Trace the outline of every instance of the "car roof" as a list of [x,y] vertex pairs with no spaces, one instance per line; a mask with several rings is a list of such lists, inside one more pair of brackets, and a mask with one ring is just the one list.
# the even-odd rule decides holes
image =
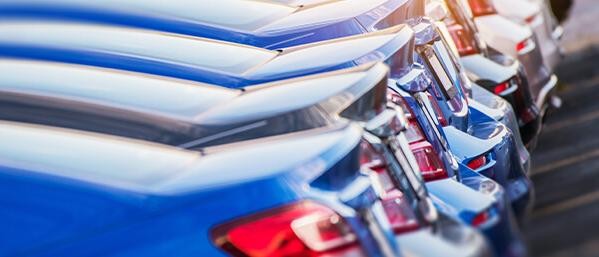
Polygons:
[[379,31],[366,34],[283,49],[279,51],[272,51],[233,43],[146,30],[100,25],[50,21],[14,20],[0,23],[0,55],[18,57],[48,59],[124,69],[174,77],[215,84],[233,88],[319,72],[339,69],[370,61],[376,58],[388,57],[409,44],[413,38],[413,32],[408,26],[402,25]]
[[[203,155],[199,153],[169,146],[124,138],[59,128],[11,122],[0,121],[0,166],[8,168],[77,180],[136,192],[158,194],[174,194],[197,190],[210,186],[237,183],[286,172],[290,172],[322,154],[345,155],[359,140],[361,133],[360,128],[353,125],[345,125],[272,138],[255,140],[250,144],[233,144]],[[292,154],[299,149],[303,155]],[[239,169],[241,163],[244,167],[243,171]]]

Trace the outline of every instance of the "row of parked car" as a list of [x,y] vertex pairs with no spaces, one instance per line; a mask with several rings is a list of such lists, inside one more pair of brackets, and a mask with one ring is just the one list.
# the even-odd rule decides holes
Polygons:
[[544,0],[202,0],[0,0],[0,143],[0,256],[330,256],[527,256],[519,231],[533,203],[534,190],[529,176],[530,157],[548,110],[561,104],[553,93],[558,79],[552,72],[562,55],[558,44],[562,31]]

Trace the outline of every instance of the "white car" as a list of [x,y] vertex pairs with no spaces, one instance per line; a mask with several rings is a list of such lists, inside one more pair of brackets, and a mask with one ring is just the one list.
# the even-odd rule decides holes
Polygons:
[[462,0],[463,6],[467,9],[466,12],[473,20],[480,33],[481,38],[490,48],[517,59],[524,66],[527,76],[532,95],[536,105],[544,115],[550,104],[558,108],[561,102],[558,97],[551,97],[557,83],[557,77],[553,74],[551,70],[544,62],[542,53],[537,39],[528,25],[516,23],[503,16],[499,15],[494,5],[493,0]]
[[552,70],[554,69],[562,58],[562,51],[559,45],[559,40],[564,32],[557,23],[545,1],[541,0],[493,0],[493,3],[499,15],[503,16],[515,22],[523,25],[527,25],[531,28],[535,35],[543,56],[544,63]]

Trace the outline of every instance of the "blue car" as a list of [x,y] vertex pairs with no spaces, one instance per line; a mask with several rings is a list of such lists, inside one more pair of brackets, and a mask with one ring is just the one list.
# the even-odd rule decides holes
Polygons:
[[[3,228],[0,234],[0,256],[227,256],[225,252],[231,254],[243,253],[249,256],[270,256],[277,250],[284,256],[291,256],[334,253],[340,256],[386,256],[378,245],[382,243],[396,246],[394,240],[381,240],[379,229],[385,229],[376,220],[382,210],[367,177],[360,175],[357,159],[361,130],[355,126],[347,126],[271,140],[256,141],[251,145],[229,145],[229,149],[204,154],[175,147],[62,129],[1,121],[0,138],[3,143],[0,149],[0,181],[2,194],[0,221]],[[345,185],[332,185],[331,176],[345,179]],[[355,198],[341,199],[347,190]],[[325,222],[337,220],[324,228]],[[282,244],[275,249],[272,244]]]
[[[11,23],[4,23],[5,27],[0,26],[0,33],[12,34],[11,30],[19,30],[19,36],[0,41],[0,55],[16,58],[39,59],[82,64],[162,75],[216,84],[232,88],[260,88],[252,85],[267,78],[271,80],[311,73],[320,70],[330,70],[345,67],[353,67],[358,64],[350,58],[354,58],[366,61],[370,58],[357,58],[364,55],[377,56],[379,49],[373,53],[372,48],[399,50],[412,43],[411,29],[405,26],[399,26],[384,31],[308,46],[288,49],[282,53],[277,53],[260,49],[203,39],[194,39],[155,33],[148,31],[86,24],[39,21],[19,21]],[[509,248],[512,240],[518,241],[517,231],[511,225],[511,219],[502,213],[509,213],[509,208],[503,207],[501,193],[497,199],[476,193],[482,189],[478,183],[473,189],[463,190],[458,192],[470,192],[471,196],[463,196],[459,199],[445,195],[435,199],[445,201],[444,205],[454,207],[455,211],[449,213],[471,224],[482,212],[483,221],[476,219],[478,225],[489,226],[489,236],[493,238],[497,237],[511,240],[493,240],[505,248]],[[333,47],[340,47],[350,44],[355,51],[348,56],[314,59]],[[464,187],[459,183],[448,178],[435,184],[447,183],[453,187]],[[90,33],[94,38],[82,38],[78,36],[83,32]],[[211,55],[224,59],[218,62],[206,55],[207,50]],[[161,49],[178,49],[178,55]],[[497,186],[490,193],[501,192],[501,188]],[[488,184],[495,184],[479,176],[480,180]],[[479,201],[469,200],[474,196],[483,199]],[[490,228],[503,228],[500,233]],[[409,49],[397,53],[412,53]],[[144,47],[138,42],[149,42]],[[229,54],[232,58],[226,58],[225,54]],[[234,71],[241,72],[235,76]]]
[[[334,1],[325,3],[316,1],[245,1],[227,0],[208,4],[200,2],[191,3],[187,1],[164,3],[152,3],[131,0],[114,2],[110,1],[39,0],[0,1],[0,13],[6,19],[26,17],[45,19],[80,21],[111,24],[155,30],[234,42],[289,53],[310,43],[386,29],[407,21],[417,32],[418,53],[414,57],[436,80],[435,86],[429,88],[429,93],[437,98],[431,102],[438,109],[441,126],[451,125],[446,133],[453,134],[462,132],[471,135],[473,144],[480,144],[485,141],[486,148],[475,147],[456,141],[449,142],[459,162],[468,165],[478,172],[497,181],[506,188],[510,200],[519,220],[524,220],[533,202],[532,183],[527,177],[529,156],[526,150],[507,128],[498,123],[491,110],[476,103],[468,103],[466,96],[467,78],[455,63],[455,58],[441,41],[434,26],[428,20],[420,18],[424,15],[424,1],[408,0],[366,1]],[[373,53],[354,62],[386,60],[392,68],[392,77],[397,77],[406,64],[389,59],[393,50],[378,48],[379,53]],[[275,75],[252,72],[255,76],[245,75],[253,83],[262,82],[281,77],[281,73]],[[422,55],[425,48],[429,56],[433,52],[440,56],[438,60],[446,70],[430,65]],[[508,109],[502,109],[502,122],[508,123],[510,128],[517,128],[516,120]],[[437,79],[446,79],[444,86],[449,87],[451,96],[444,91]],[[214,83],[231,77],[215,77]],[[338,49],[347,51],[349,47],[329,50],[339,53]],[[270,61],[273,66],[280,63]],[[346,63],[343,67],[353,65]],[[434,47],[426,46],[435,43]]]
[[[275,249],[284,256],[319,254],[339,256],[401,256],[404,250],[419,256],[489,256],[484,239],[471,229],[446,218],[412,206],[418,190],[407,181],[401,191],[394,190],[387,179],[368,179],[362,175],[367,170],[362,159],[377,156],[365,143],[369,134],[341,119],[330,119],[338,111],[343,116],[365,112],[351,107],[356,103],[363,106],[377,97],[367,93],[357,98],[347,97],[361,89],[374,87],[386,72],[379,64],[267,84],[244,90],[223,89],[212,85],[72,64],[0,58],[0,106],[10,112],[0,112],[0,137],[4,143],[0,149],[0,182],[7,191],[0,205],[13,213],[0,217],[2,245],[0,253],[42,256],[124,255],[129,256],[197,255],[220,256],[242,252],[250,256],[270,256]],[[402,181],[412,180],[409,165],[400,163]],[[323,227],[332,214],[344,218],[333,227]],[[296,101],[273,101],[273,105],[258,105],[263,100],[287,99],[302,94]],[[396,237],[399,249],[390,238],[392,230],[412,230]],[[334,86],[338,90],[304,93],[324,85]],[[18,214],[18,210],[43,214],[46,219]],[[422,214],[432,216],[428,223],[421,223]],[[11,197],[25,186],[28,192]],[[136,95],[143,89],[145,98],[141,101]],[[55,226],[69,227],[56,234]],[[407,151],[400,148],[394,153],[406,155]],[[363,77],[348,84],[347,78]],[[381,187],[392,189],[381,194]],[[44,202],[39,201],[39,194],[44,194]],[[76,215],[76,224],[68,217]],[[377,171],[379,178],[387,173]],[[481,202],[476,197],[467,201]],[[327,214],[320,218],[314,214]]]

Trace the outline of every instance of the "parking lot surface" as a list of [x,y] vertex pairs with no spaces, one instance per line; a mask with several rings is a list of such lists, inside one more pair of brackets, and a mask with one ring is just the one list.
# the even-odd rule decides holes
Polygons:
[[563,46],[566,52],[566,59],[558,68],[557,72],[561,82],[558,95],[563,99],[563,106],[550,115],[540,139],[539,145],[533,154],[532,178],[536,188],[536,205],[528,225],[524,231],[528,241],[531,252],[534,257],[599,257],[599,22],[599,2],[595,0],[577,0],[574,4],[570,18],[564,25],[565,31]]

